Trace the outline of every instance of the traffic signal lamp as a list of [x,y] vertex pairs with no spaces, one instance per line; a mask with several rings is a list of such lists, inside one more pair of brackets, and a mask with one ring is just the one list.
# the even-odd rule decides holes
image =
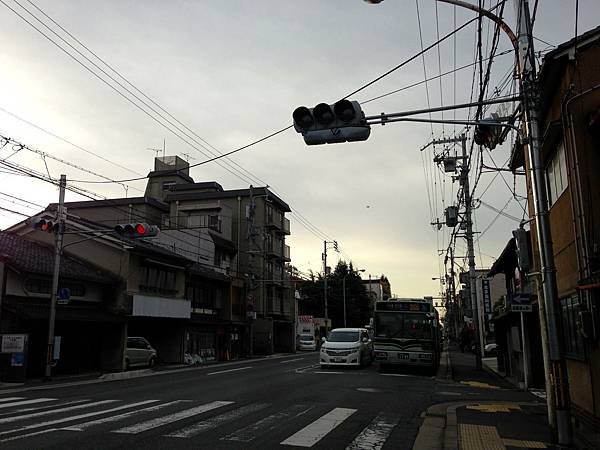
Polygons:
[[361,141],[367,140],[370,135],[370,126],[365,120],[365,116],[358,102],[344,99],[332,104],[320,103],[311,109],[304,106],[296,108],[292,115],[296,131],[302,134],[307,145]]
[[57,233],[59,229],[59,223],[50,219],[38,218],[33,220],[32,224],[33,228],[44,232],[53,233]]
[[484,146],[492,150],[499,144],[501,144],[500,139],[502,129],[500,121],[497,114],[493,114],[489,117],[481,120],[475,127],[474,136],[474,142],[478,145]]
[[160,230],[156,225],[149,225],[146,223],[128,223],[126,224],[119,224],[114,227],[114,231],[121,236],[132,238],[139,238],[152,237],[157,236]]

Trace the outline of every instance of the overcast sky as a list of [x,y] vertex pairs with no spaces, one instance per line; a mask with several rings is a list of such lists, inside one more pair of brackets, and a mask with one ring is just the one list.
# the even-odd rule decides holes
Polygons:
[[[34,4],[176,118],[221,152],[231,151],[291,124],[291,113],[296,106],[336,101],[409,58],[424,47],[473,17],[473,13],[431,0],[419,0],[419,17],[414,0],[388,0],[373,6],[360,0],[266,1],[86,1],[38,0]],[[394,293],[401,296],[438,295],[440,267],[439,249],[447,247],[447,230],[436,231],[430,224],[456,196],[457,184],[434,167],[431,159],[442,147],[419,150],[434,138],[452,137],[461,127],[400,123],[374,127],[367,142],[308,147],[293,129],[232,156],[230,162],[207,164],[190,170],[195,181],[218,181],[226,190],[266,184],[292,207],[291,263],[304,271],[320,272],[324,238],[337,240],[342,253],[328,252],[332,267],[338,259],[352,260],[356,268],[366,269],[363,277],[387,275]],[[147,174],[153,167],[154,154],[147,148],[160,148],[166,140],[166,155],[190,154],[192,165],[207,158],[106,85],[14,13],[9,6],[72,54],[77,54],[19,6],[19,2],[56,31],[61,31],[27,1],[0,0],[0,134],[115,180]],[[470,101],[474,67],[449,75],[420,85],[377,100],[366,101],[423,80],[454,69],[474,62],[477,33],[476,22],[425,55],[352,97],[362,103],[367,116]],[[495,212],[492,208],[521,219],[525,205],[512,198],[513,176],[482,173],[474,196],[484,202],[475,210],[477,267],[488,267],[500,253],[518,222]],[[575,36],[575,0],[540,0],[535,25],[536,51],[545,51]],[[55,186],[29,178],[0,173],[0,206],[31,214],[40,209],[7,196],[22,198],[41,206],[58,200]],[[490,97],[498,87],[502,94],[510,93],[510,70],[515,59],[509,54],[495,58],[490,79]],[[600,1],[580,0],[578,29],[580,34],[598,25]],[[47,158],[48,171],[54,178],[63,173],[72,180],[100,179]],[[10,156],[10,160],[47,174],[42,157],[24,150]],[[125,197],[125,190],[118,185],[78,185],[108,197]],[[483,158],[487,165],[506,163],[510,147],[508,142]],[[483,53],[489,52],[493,27],[483,21]],[[0,209],[0,229],[23,219]],[[145,181],[129,183],[128,196],[141,196]],[[513,1],[506,2],[505,20],[514,28]],[[444,119],[467,119],[467,110],[445,113]],[[77,148],[18,119],[14,115],[81,147]],[[502,34],[497,52],[511,49],[508,39]],[[523,177],[516,177],[516,192],[523,195]],[[0,159],[14,153],[9,145],[0,151]],[[465,243],[458,241],[458,256],[464,256]],[[80,198],[67,192],[67,202]],[[475,97],[480,78],[476,74]],[[71,40],[77,50],[86,51]]]

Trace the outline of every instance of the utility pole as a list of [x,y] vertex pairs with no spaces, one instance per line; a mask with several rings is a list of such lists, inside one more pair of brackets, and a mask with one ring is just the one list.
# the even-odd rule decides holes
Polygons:
[[472,222],[472,202],[468,174],[467,152],[466,145],[466,138],[463,134],[460,139],[462,148],[462,161],[460,177],[460,182],[463,188],[463,193],[465,205],[465,223],[466,229],[465,238],[467,242],[467,246],[471,302],[471,307],[475,330],[476,330],[477,342],[475,350],[476,358],[476,368],[481,370],[482,366],[481,354],[482,348],[481,342],[482,338],[482,330],[480,325],[479,308],[476,287],[475,257],[474,252]]
[[325,330],[325,334],[328,335],[328,307],[327,284],[327,242],[325,239],[324,244],[324,250],[322,255],[323,263],[323,269],[324,291],[324,308]]
[[59,186],[59,201],[57,211],[57,222],[59,225],[55,240],[55,257],[50,301],[49,322],[48,331],[47,350],[45,370],[45,378],[49,379],[51,376],[52,362],[53,362],[55,321],[56,311],[56,303],[59,280],[61,257],[65,223],[64,201],[66,185],[66,175],[61,175]]
[[541,279],[538,283],[538,289],[540,324],[545,365],[549,422],[555,429],[559,445],[571,446],[573,442],[573,435],[570,413],[570,397],[566,364],[561,349],[558,295],[550,226],[548,211],[547,193],[540,148],[539,118],[538,114],[539,94],[536,78],[534,47],[529,6],[528,0],[517,0],[515,4],[517,16],[518,56],[518,64],[524,108],[524,123],[529,163],[529,176],[531,181],[536,231],[540,262]]

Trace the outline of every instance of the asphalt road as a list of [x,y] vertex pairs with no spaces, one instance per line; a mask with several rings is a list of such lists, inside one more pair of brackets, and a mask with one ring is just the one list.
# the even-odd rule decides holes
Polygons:
[[466,385],[438,380],[426,373],[406,372],[382,373],[376,364],[363,368],[319,369],[317,352],[311,352],[259,360],[251,360],[126,380],[13,392],[0,392],[0,445],[1,449],[169,449],[173,448],[258,449],[312,447],[318,449],[410,449],[422,422],[421,413],[431,404],[484,396],[486,391]]

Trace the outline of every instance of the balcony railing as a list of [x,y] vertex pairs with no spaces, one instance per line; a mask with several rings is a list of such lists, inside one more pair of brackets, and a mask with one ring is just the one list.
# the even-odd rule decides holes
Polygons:
[[277,230],[277,233],[283,235],[289,235],[291,234],[290,229],[290,220],[286,218],[283,218],[281,228]]

